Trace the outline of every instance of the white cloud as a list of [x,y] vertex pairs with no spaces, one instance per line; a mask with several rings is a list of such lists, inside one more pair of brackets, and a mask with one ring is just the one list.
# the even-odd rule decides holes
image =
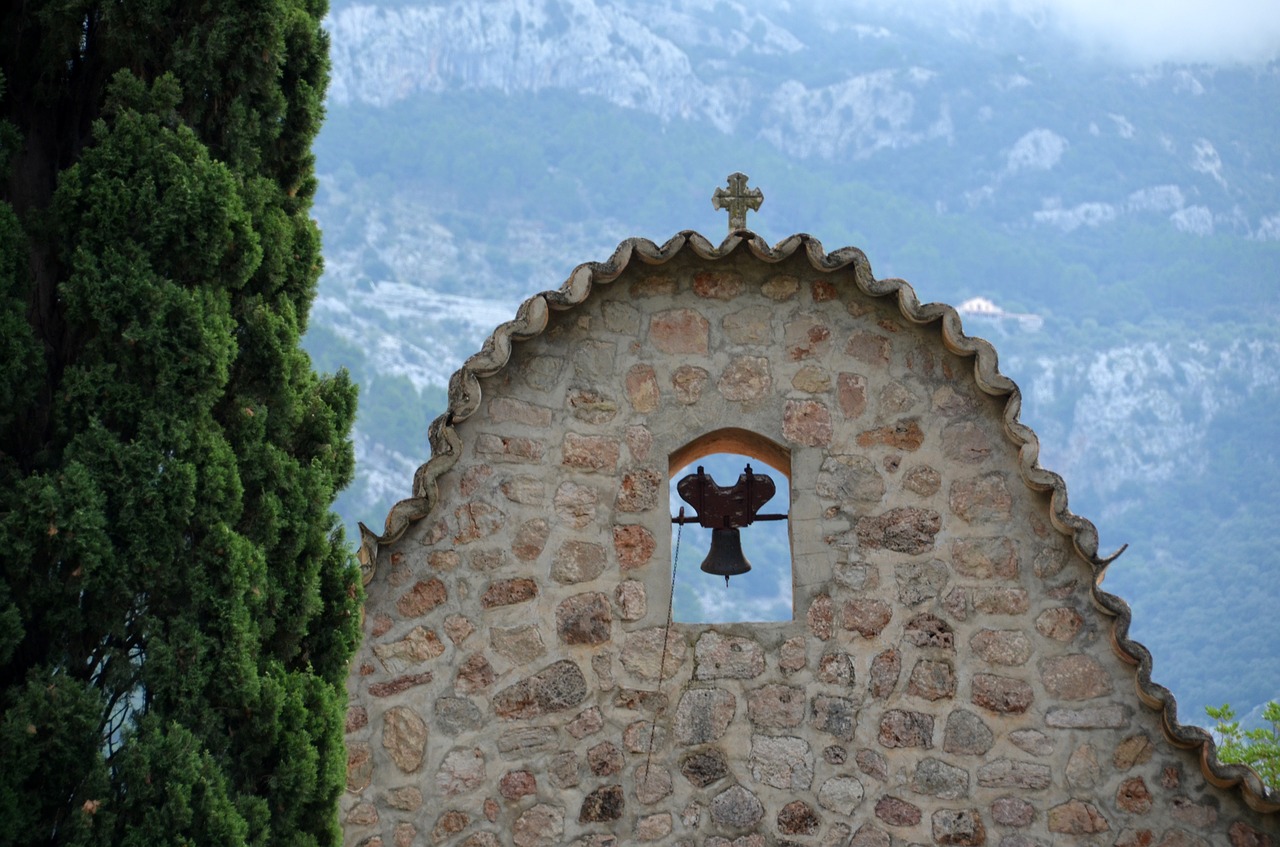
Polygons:
[[1057,23],[1070,34],[1089,44],[1115,53],[1123,58],[1145,64],[1166,61],[1202,62],[1229,64],[1265,61],[1280,55],[1280,3],[1270,0],[1118,0],[1021,0],[1012,6],[1042,6],[1051,10]]
[[[1280,3],[1275,0],[917,0],[908,7],[894,0],[813,0],[827,14],[864,9],[891,9],[908,14],[918,21],[969,30],[982,25],[980,14],[1007,11],[1020,16],[1039,28],[1057,30],[1101,54],[1131,63],[1146,65],[1168,62],[1200,62],[1224,65],[1260,63],[1280,57]],[[1199,83],[1195,78],[1175,81],[1185,89],[1194,92]]]

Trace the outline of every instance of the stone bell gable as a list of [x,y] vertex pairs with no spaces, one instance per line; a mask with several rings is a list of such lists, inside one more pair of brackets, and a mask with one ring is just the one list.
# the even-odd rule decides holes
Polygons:
[[[543,847],[547,845],[674,844],[715,847],[894,845],[1275,845],[1277,800],[1247,768],[1218,765],[1207,733],[1178,723],[1172,696],[1150,680],[1151,656],[1127,636],[1129,608],[1096,585],[1104,568],[1093,524],[1069,512],[1063,480],[1037,465],[1038,440],[1018,419],[1020,396],[985,340],[967,337],[953,308],[920,303],[906,282],[874,279],[864,254],[851,247],[827,254],[815,239],[796,235],[772,247],[742,230],[717,247],[686,232],[661,247],[640,239],[624,242],[607,263],[579,266],[560,290],[534,296],[453,376],[448,411],[430,428],[431,455],[379,535],[364,531],[365,637],[350,676],[348,791],[342,802],[347,844]],[[668,624],[672,572],[670,474],[692,460],[719,451],[744,453],[788,475],[794,617],[780,623]],[[697,552],[682,552],[678,579],[696,576]]]

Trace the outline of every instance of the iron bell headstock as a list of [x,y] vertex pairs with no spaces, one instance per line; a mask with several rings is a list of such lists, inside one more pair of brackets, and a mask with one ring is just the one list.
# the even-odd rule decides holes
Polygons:
[[701,566],[704,572],[725,576],[727,586],[730,576],[747,573],[752,567],[743,554],[739,529],[759,519],[785,519],[785,515],[760,516],[755,513],[777,493],[774,481],[766,475],[753,473],[749,463],[734,486],[721,487],[699,466],[696,473],[687,475],[677,483],[677,491],[681,498],[698,512],[695,518],[674,517],[673,522],[683,523],[696,521],[702,526],[713,530],[711,547]]

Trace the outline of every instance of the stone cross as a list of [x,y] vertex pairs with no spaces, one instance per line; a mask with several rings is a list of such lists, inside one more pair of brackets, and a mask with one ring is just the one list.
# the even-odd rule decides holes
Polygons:
[[712,200],[714,209],[729,211],[729,234],[746,228],[746,213],[748,209],[758,211],[763,201],[763,194],[759,188],[747,188],[748,176],[740,172],[736,172],[729,175],[727,179],[729,187],[727,191],[721,187],[716,188]]

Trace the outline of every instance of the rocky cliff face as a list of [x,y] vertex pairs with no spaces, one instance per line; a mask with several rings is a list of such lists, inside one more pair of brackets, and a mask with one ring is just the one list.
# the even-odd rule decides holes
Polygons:
[[[1260,95],[1275,98],[1280,68],[1226,71],[1202,67],[1170,67],[1142,70],[1084,64],[1030,22],[1009,16],[999,38],[991,37],[989,23],[967,19],[945,30],[881,10],[875,21],[810,2],[766,4],[756,10],[725,2],[688,2],[665,6],[604,0],[456,0],[440,3],[387,6],[337,3],[329,22],[333,48],[332,104],[390,106],[426,92],[483,90],[526,96],[548,91],[572,92],[666,120],[696,121],[722,133],[764,140],[790,156],[856,163],[910,150],[939,206],[1071,231],[1160,214],[1176,230],[1203,236],[1224,230],[1263,239],[1280,238],[1280,206],[1271,190],[1252,181],[1249,171],[1275,180],[1277,157],[1264,141],[1221,115]],[[1078,183],[1096,180],[1098,157],[1126,160],[1133,165],[1086,190]]]
[[[1161,221],[1172,231],[1197,238],[1232,232],[1258,241],[1280,237],[1280,203],[1270,190],[1251,198],[1245,183],[1269,183],[1274,156],[1261,156],[1241,126],[1219,121],[1216,141],[1200,135],[1202,117],[1184,105],[1238,94],[1221,73],[1203,67],[1111,72],[1091,102],[1058,102],[1064,67],[1081,77],[1105,72],[1064,60],[1059,47],[1041,62],[1007,57],[1010,38],[1047,50],[1050,45],[1034,27],[1007,21],[999,39],[960,29],[941,35],[905,18],[851,19],[810,3],[753,5],[693,0],[676,4],[620,3],[609,0],[456,1],[397,5],[336,4],[329,22],[333,56],[330,110],[373,106],[389,111],[428,92],[501,92],[513,96],[504,108],[521,109],[521,97],[554,90],[719,133],[751,136],[800,161],[876,162],[873,170],[903,162],[939,178],[922,188],[905,175],[881,178],[892,190],[1001,225],[1071,233]],[[444,385],[455,367],[537,286],[556,285],[578,261],[604,257],[635,227],[614,217],[574,221],[513,216],[500,238],[475,234],[446,218],[468,198],[420,197],[394,190],[370,206],[343,194],[343,179],[329,173],[318,213],[329,231],[326,274],[316,318],[350,343],[364,345],[373,371],[407,377],[419,389]],[[1053,409],[1041,422],[1056,467],[1102,497],[1134,481],[1192,471],[1208,424],[1253,387],[1273,379],[1274,347],[1238,343],[1230,347],[1150,344],[1031,357],[1017,362],[1030,409]],[[1150,160],[1107,183],[1090,179],[1091,172],[1139,157]],[[336,218],[354,221],[349,237],[333,237]],[[375,473],[382,451],[369,451],[363,469]],[[1274,69],[1254,73],[1274,93]],[[507,257],[519,254],[521,275],[513,278]],[[1163,119],[1150,110],[1152,102],[1169,107]],[[449,139],[423,138],[424,146],[448,145]]]
[[1214,424],[1231,419],[1250,396],[1280,387],[1280,345],[1256,340],[1238,340],[1214,345],[1203,341],[1126,344],[1107,349],[1024,359],[1012,356],[1006,365],[1022,386],[1032,422],[1043,442],[1042,464],[1063,474],[1074,487],[1117,510],[1125,508],[1124,498],[1115,496],[1131,485],[1164,485],[1178,478],[1205,473],[1209,434]]
[[508,93],[562,88],[600,97],[618,105],[640,109],[663,118],[692,117],[711,120],[721,130],[731,130],[736,118],[727,104],[729,94],[698,79],[685,52],[623,9],[591,0],[504,0],[483,3],[467,2],[405,8],[354,5],[335,11],[332,17],[334,72],[330,95],[337,104],[357,101],[385,106],[423,91],[490,87]]
[[[771,9],[772,16],[727,3],[685,3],[674,8],[593,0],[505,0],[490,3],[461,2],[406,8],[353,5],[336,9],[330,21],[335,66],[330,98],[337,104],[360,102],[386,106],[424,91],[491,89],[512,93],[559,89],[599,97],[615,105],[641,110],[664,120],[688,119],[706,122],[722,132],[759,132],[790,154],[831,156],[851,150],[859,155],[947,135],[947,109],[917,104],[925,91],[936,101],[937,75],[922,67],[878,69],[819,84],[764,73],[768,66],[816,52],[775,19],[781,10]],[[893,37],[885,28],[853,24],[834,28],[848,50]]]

